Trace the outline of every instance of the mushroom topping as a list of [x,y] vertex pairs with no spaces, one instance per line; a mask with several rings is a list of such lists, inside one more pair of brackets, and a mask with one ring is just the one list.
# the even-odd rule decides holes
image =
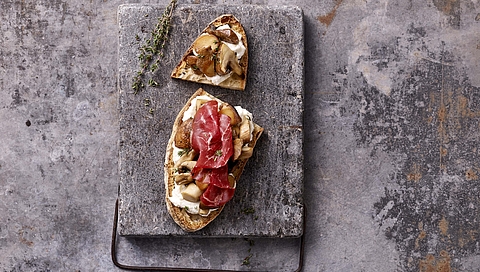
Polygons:
[[219,41],[217,37],[213,35],[209,34],[204,34],[206,35],[202,35],[195,40],[193,45],[193,49],[198,55],[199,53],[199,52],[202,48],[209,47],[213,50],[218,47]]
[[186,200],[192,202],[198,202],[202,193],[202,192],[195,183],[191,182],[181,193],[182,197]]
[[174,175],[175,183],[179,185],[184,184],[188,184],[193,182],[193,178],[191,173],[179,173]]
[[216,72],[220,75],[225,75],[229,71],[228,67],[229,68],[236,74],[240,76],[243,74],[243,70],[241,66],[239,65],[235,52],[230,49],[226,44],[221,44],[219,48],[218,56],[217,61],[215,67]]
[[174,142],[176,147],[183,149],[191,149],[190,136],[192,128],[193,119],[190,118],[182,122],[178,128],[178,129],[175,135]]
[[239,41],[238,37],[233,30],[229,29],[213,30],[215,29],[208,29],[207,32],[208,33],[213,35],[217,37],[221,40],[225,42],[235,44],[239,43]]
[[188,169],[186,170],[191,171],[194,167],[196,163],[196,161],[191,160],[189,161],[185,161],[180,164],[180,168],[183,169]]
[[234,150],[233,161],[236,161],[240,156],[242,152],[243,142],[243,140],[239,138],[235,138],[237,139],[234,139],[233,144]]
[[253,148],[249,146],[245,146],[241,148],[242,152],[238,159],[243,160],[241,159],[246,159],[250,158],[253,154]]
[[206,216],[209,214],[209,209],[201,209],[200,207],[199,211],[199,215]]
[[251,128],[248,119],[245,120],[241,122],[240,127],[239,138],[243,140],[244,143],[248,143],[250,141],[251,137]]
[[181,151],[184,154],[180,155],[180,157],[175,163],[174,168],[178,169],[184,161],[192,161],[198,154],[192,149],[186,149]]
[[190,55],[186,57],[186,63],[188,67],[192,67],[191,68],[195,74],[202,74],[202,73],[197,66],[197,64],[198,58],[194,55]]
[[198,180],[195,180],[195,182],[198,187],[201,191],[205,191],[209,185],[209,183],[205,183]]
[[195,55],[189,55],[186,57],[186,61],[187,65],[192,66],[196,65],[196,63],[198,59]]
[[212,77],[216,75],[215,70],[215,60],[214,62],[215,57],[213,51],[211,47],[203,47],[197,51],[197,56],[195,56],[199,59],[197,60],[196,65],[200,71],[209,77]]
[[234,126],[240,123],[242,120],[238,113],[237,112],[234,107],[229,104],[224,103],[223,105],[222,103],[222,107],[219,112],[221,113],[219,114],[224,114],[230,117],[230,122],[231,126]]

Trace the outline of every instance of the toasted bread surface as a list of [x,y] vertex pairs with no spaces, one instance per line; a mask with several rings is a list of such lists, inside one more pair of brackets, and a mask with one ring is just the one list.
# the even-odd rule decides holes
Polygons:
[[[195,97],[204,95],[216,99],[215,97],[209,94],[200,88],[193,94],[179,113],[175,120],[173,127],[171,136],[167,145],[164,168],[165,176],[164,182],[165,182],[166,195],[165,195],[167,210],[175,222],[184,230],[188,232],[198,231],[206,226],[211,222],[220,214],[224,207],[224,205],[216,209],[210,211],[208,215],[204,216],[188,213],[186,209],[174,206],[172,202],[168,198],[172,196],[172,192],[175,185],[174,174],[175,170],[173,158],[174,146],[174,140],[176,133],[182,122],[182,118],[185,112],[189,107],[192,101]],[[238,181],[248,160],[249,159],[238,159],[235,163],[230,172],[234,175],[236,181]],[[254,128],[252,141],[250,141],[249,146],[253,148],[263,131],[263,128],[254,123]]]

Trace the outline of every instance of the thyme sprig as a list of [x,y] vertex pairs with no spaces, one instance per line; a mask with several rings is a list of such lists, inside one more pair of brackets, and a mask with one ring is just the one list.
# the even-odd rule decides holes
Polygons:
[[[170,24],[172,16],[177,0],[171,0],[169,4],[165,9],[161,17],[158,18],[158,21],[151,33],[150,38],[146,40],[144,45],[140,47],[140,53],[138,57],[140,64],[140,68],[136,73],[133,79],[132,88],[136,94],[143,88],[145,87],[143,80],[148,72],[152,73],[157,70],[164,55],[163,51],[169,36],[170,30]],[[148,82],[148,85],[154,87],[158,85],[151,77]],[[136,35],[136,41],[140,39],[138,35]]]
[[242,264],[242,265],[246,266],[250,265],[250,260],[253,255],[253,254],[250,253],[248,256],[243,259]]

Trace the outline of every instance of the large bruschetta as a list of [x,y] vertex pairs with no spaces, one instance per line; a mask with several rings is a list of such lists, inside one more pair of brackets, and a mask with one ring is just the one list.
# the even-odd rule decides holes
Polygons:
[[232,14],[225,14],[217,18],[209,24],[187,50],[178,64],[171,73],[171,77],[174,78],[222,87],[237,90],[244,90],[246,85],[248,62],[248,47],[246,34],[243,27],[237,19]]
[[192,232],[203,228],[218,216],[228,201],[233,197],[238,180],[248,160],[251,156],[256,143],[263,131],[262,127],[254,123],[252,114],[239,106],[235,107],[214,97],[200,88],[191,96],[174,121],[172,133],[167,146],[164,169],[165,173],[166,205],[169,213],[175,222],[185,231]]

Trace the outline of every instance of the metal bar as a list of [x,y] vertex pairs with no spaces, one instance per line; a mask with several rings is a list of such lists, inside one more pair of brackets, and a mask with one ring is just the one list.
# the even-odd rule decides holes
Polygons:
[[[159,267],[137,266],[133,266],[122,264],[118,261],[117,256],[116,247],[117,249],[117,236],[118,214],[118,198],[116,201],[113,228],[112,234],[111,251],[111,257],[114,265],[121,269],[127,270],[138,271],[168,271],[183,272],[187,271],[198,272],[208,272],[212,271],[221,272],[234,272],[237,270],[228,270],[208,269],[190,268],[168,267]],[[299,268],[294,272],[298,272],[302,271],[303,266],[304,250],[304,241],[305,233],[301,237],[301,241],[299,261]],[[304,231],[306,218],[304,215]]]

